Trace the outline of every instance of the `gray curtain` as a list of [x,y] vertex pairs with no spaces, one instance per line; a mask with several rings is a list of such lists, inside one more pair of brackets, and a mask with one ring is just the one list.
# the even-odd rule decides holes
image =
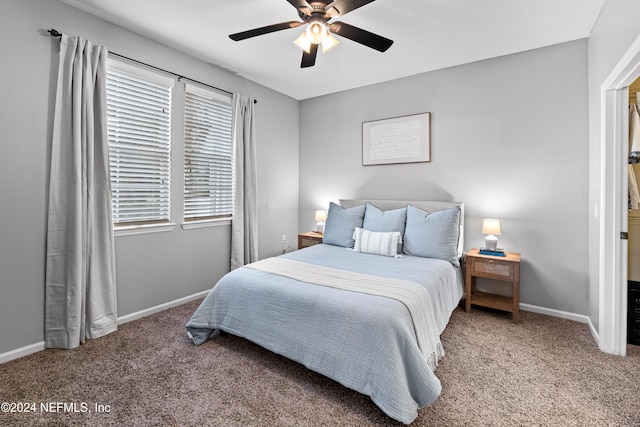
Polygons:
[[81,38],[63,35],[61,39],[51,157],[47,243],[45,308],[45,346],[49,348],[75,348],[87,339],[97,338],[116,330],[117,322],[114,243],[109,176],[106,101],[106,70],[107,50]]
[[236,93],[233,97],[233,108],[234,126],[233,133],[234,155],[233,205],[234,205],[231,235],[231,270],[258,260],[258,220],[257,197],[257,169],[254,112],[254,99]]

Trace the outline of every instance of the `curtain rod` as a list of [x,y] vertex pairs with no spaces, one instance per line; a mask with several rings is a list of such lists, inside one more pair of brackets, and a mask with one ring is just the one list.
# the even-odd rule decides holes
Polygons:
[[[195,80],[173,72],[143,62],[120,54],[114,52],[108,51],[109,54],[147,67],[172,75],[176,77],[180,80],[182,79],[205,86],[230,95],[233,95],[233,93],[229,91]],[[63,33],[61,33],[55,29],[51,29],[46,31],[53,37],[61,37]],[[256,99],[254,99],[254,103],[258,103]]]

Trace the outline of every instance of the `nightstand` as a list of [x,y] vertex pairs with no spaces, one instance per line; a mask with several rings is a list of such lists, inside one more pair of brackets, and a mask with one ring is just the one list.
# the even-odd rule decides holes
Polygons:
[[[478,248],[473,248],[466,255],[466,287],[465,310],[468,313],[471,309],[471,305],[475,305],[492,308],[512,313],[512,321],[518,324],[520,320],[519,307],[520,263],[520,253],[505,252],[505,257],[495,256],[481,255]],[[513,297],[492,294],[476,290],[476,277],[492,279],[511,283],[513,290]]]
[[323,236],[321,233],[313,232],[307,232],[305,233],[298,234],[298,249],[300,249],[322,243],[323,241]]

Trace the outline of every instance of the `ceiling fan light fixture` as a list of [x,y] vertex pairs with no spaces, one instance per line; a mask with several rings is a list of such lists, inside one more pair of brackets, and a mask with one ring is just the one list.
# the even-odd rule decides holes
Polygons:
[[330,32],[326,35],[328,36],[323,40],[322,45],[322,53],[326,53],[337,46],[339,42]]
[[304,31],[294,42],[294,44],[307,53],[310,53],[311,46],[312,42],[308,39],[306,31],[305,33]]
[[333,35],[340,36],[380,52],[385,52],[393,45],[393,40],[343,22],[329,22],[338,16],[342,16],[376,0],[287,0],[288,3],[296,8],[299,20],[288,21],[256,28],[228,35],[231,40],[239,41],[279,31],[306,26],[305,32],[293,42],[304,52],[300,66],[302,68],[314,67],[316,61],[319,45],[322,44],[322,53],[328,52],[340,43]]

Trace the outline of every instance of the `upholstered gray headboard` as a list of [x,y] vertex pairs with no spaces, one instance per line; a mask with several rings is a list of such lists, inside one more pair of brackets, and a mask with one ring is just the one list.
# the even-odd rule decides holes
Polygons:
[[464,249],[464,203],[458,202],[432,201],[415,201],[393,200],[358,199],[357,199],[340,199],[339,201],[340,205],[347,208],[362,205],[369,201],[380,209],[385,210],[395,209],[404,207],[410,204],[420,209],[432,212],[449,208],[455,206],[459,206],[461,210],[460,230],[458,246],[458,255],[462,256]]

